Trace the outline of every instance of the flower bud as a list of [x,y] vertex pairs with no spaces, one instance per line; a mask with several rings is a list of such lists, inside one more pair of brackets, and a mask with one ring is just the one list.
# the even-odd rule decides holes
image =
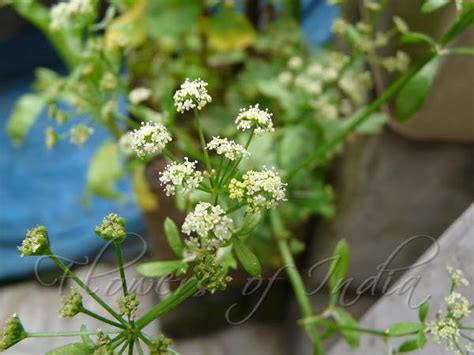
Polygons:
[[81,311],[82,307],[82,296],[76,291],[78,290],[72,287],[71,293],[63,298],[61,302],[61,306],[58,312],[61,318],[69,318],[73,317]]
[[37,256],[44,255],[49,253],[49,242],[48,235],[46,227],[42,226],[38,226],[26,232],[26,237],[18,248],[21,256]]
[[99,236],[105,240],[110,241],[121,242],[125,239],[126,235],[125,226],[125,218],[121,217],[114,213],[109,213],[103,220],[100,226],[96,227],[95,231]]
[[0,337],[0,352],[4,351],[17,343],[23,339],[27,337],[27,335],[20,320],[16,314],[13,314],[6,322],[4,327],[2,330]]

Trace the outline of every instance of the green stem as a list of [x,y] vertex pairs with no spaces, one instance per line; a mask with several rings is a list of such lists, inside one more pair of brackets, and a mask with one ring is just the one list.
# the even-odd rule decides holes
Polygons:
[[[301,311],[305,318],[313,316],[312,308],[308,297],[305,291],[305,286],[297,268],[290,250],[286,238],[282,238],[279,231],[274,229],[274,234],[277,239],[278,248],[285,265],[285,269],[287,273]],[[322,354],[324,353],[319,332],[314,324],[305,324],[305,329],[309,334],[313,342],[314,350],[314,354]],[[273,210],[271,215],[273,223],[274,218],[279,218]],[[272,223],[272,227],[278,224]]]
[[59,258],[52,254],[49,255],[49,258],[62,270],[63,270],[66,275],[72,279],[92,298],[122,324],[127,327],[127,325],[120,315],[116,312],[105,302],[93,291],[85,284],[84,284],[80,278],[65,265]]
[[90,310],[83,307],[81,310],[82,313],[108,324],[119,328],[125,329],[126,327],[122,324],[118,323],[114,321],[104,317]]
[[135,329],[139,331],[154,320],[177,306],[198,291],[199,287],[198,280],[193,277],[189,279],[175,291],[145,314],[145,315],[136,321],[136,327]]
[[415,334],[419,331],[415,331],[407,332],[402,334],[402,333],[395,335],[391,335],[383,331],[375,329],[358,327],[354,327],[346,325],[342,325],[338,323],[318,317],[313,316],[302,320],[301,323],[304,324],[318,324],[328,328],[339,330],[350,330],[382,337],[391,337],[389,336],[398,337],[405,336]]
[[[65,332],[27,332],[27,337],[61,337],[78,336],[91,335],[95,335],[99,333],[98,331],[67,331]],[[112,330],[105,330],[100,332],[107,334],[116,334],[121,332],[122,331]]]
[[[424,56],[413,65],[407,72],[394,82],[374,101],[361,112],[354,117],[347,126],[337,133],[333,138],[322,145],[311,154],[303,160],[286,175],[286,181],[288,182],[294,178],[302,169],[312,168],[314,163],[324,156],[332,149],[340,143],[349,134],[365,121],[366,118],[376,111],[385,103],[390,99],[414,77],[427,63],[437,55],[436,51],[431,51]],[[467,28],[474,20],[474,9],[471,9],[462,15],[460,19],[448,30],[439,43],[443,46],[447,45],[450,41]]]
[[[203,152],[207,171],[208,170],[209,174],[211,174],[212,168],[206,146],[206,142],[204,137],[204,133],[201,126],[200,121],[198,114],[196,110],[193,110],[194,114],[196,127],[198,131],[200,141],[202,150]],[[211,183],[212,186],[212,179],[210,179]]]
[[[222,185],[224,185],[233,177],[235,173],[237,168],[242,160],[240,157],[232,167],[227,175],[223,177],[220,183]],[[249,147],[252,140],[254,136],[254,130],[252,130],[246,143],[244,147],[246,150]]]
[[125,272],[124,269],[124,261],[122,249],[121,244],[121,242],[116,242],[114,243],[115,247],[117,260],[119,269],[120,277],[121,277],[122,289],[124,297],[128,296],[128,290]]

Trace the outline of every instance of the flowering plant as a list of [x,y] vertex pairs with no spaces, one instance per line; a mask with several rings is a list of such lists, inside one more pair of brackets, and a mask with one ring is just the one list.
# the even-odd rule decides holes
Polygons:
[[[474,9],[459,2],[459,18],[438,42],[423,34],[410,31],[400,18],[393,24],[406,40],[429,43],[427,54],[409,68],[406,56],[401,52],[390,58],[379,56],[376,51],[395,33],[393,29],[386,34],[377,34],[370,23],[364,22],[354,25],[338,20],[333,29],[345,38],[353,49],[350,57],[333,50],[324,50],[313,56],[295,56],[292,51],[299,46],[299,40],[292,41],[288,52],[269,42],[275,27],[254,41],[252,30],[240,42],[280,59],[265,80],[251,81],[267,64],[263,58],[249,59],[236,84],[227,92],[233,105],[244,100],[241,111],[234,110],[234,123],[215,124],[216,113],[206,109],[213,100],[218,107],[224,105],[210,93],[212,85],[200,79],[186,79],[174,94],[164,99],[162,91],[136,84],[121,73],[128,54],[133,74],[143,69],[136,62],[146,57],[147,29],[143,27],[147,6],[162,6],[144,1],[112,1],[99,22],[99,1],[73,0],[56,5],[50,12],[35,0],[10,2],[18,12],[35,23],[47,34],[67,63],[71,73],[64,78],[49,70],[38,71],[37,93],[24,96],[18,102],[9,125],[9,133],[20,141],[42,107],[48,104],[51,116],[60,124],[80,113],[87,113],[92,124],[101,124],[108,128],[117,141],[98,151],[99,165],[112,159],[119,160],[118,151],[131,159],[128,163],[147,162],[162,154],[169,163],[157,176],[166,194],[184,202],[186,217],[180,229],[170,218],[165,221],[166,237],[178,260],[159,261],[140,266],[141,273],[156,277],[170,272],[181,274],[190,269],[192,275],[175,291],[140,318],[135,319],[138,305],[135,294],[129,291],[124,273],[121,245],[126,235],[125,220],[114,214],[108,215],[96,230],[97,235],[115,245],[123,292],[117,311],[98,296],[55,256],[50,245],[46,228],[42,226],[32,229],[19,249],[22,256],[44,255],[50,258],[109,314],[110,318],[94,313],[84,306],[81,294],[75,288],[63,301],[59,315],[69,317],[82,312],[115,327],[110,330],[91,332],[82,329],[77,335],[97,335],[95,343],[88,338],[59,350],[71,353],[102,353],[143,351],[143,343],[157,354],[174,353],[165,337],[153,340],[142,331],[145,326],[177,306],[201,288],[213,293],[224,289],[230,281],[229,270],[236,266],[236,259],[251,276],[261,275],[260,259],[251,248],[260,225],[269,226],[281,260],[285,265],[303,316],[302,324],[313,342],[315,354],[323,354],[319,326],[325,327],[328,333],[339,331],[351,346],[358,346],[360,333],[369,333],[386,339],[393,336],[417,336],[416,343],[411,339],[399,351],[413,350],[423,347],[425,334],[429,333],[461,352],[459,338],[466,328],[460,322],[471,313],[472,306],[454,289],[447,299],[448,315],[429,325],[425,323],[426,305],[420,313],[420,323],[398,324],[385,331],[361,329],[349,314],[337,306],[337,286],[345,276],[349,251],[342,241],[335,250],[337,260],[331,267],[331,304],[322,314],[314,315],[293,258],[291,225],[299,223],[312,212],[330,216],[332,195],[321,179],[322,171],[312,168],[325,166],[350,134],[357,130],[367,131],[384,122],[379,113],[380,107],[399,92],[397,111],[404,120],[418,109],[426,96],[440,56],[451,54],[467,54],[469,49],[451,49],[446,46],[474,20]],[[370,75],[364,68],[367,63],[404,73],[372,102],[366,93],[372,85]],[[12,316],[2,334],[1,348],[5,349],[28,337],[62,335],[26,332],[17,316]],[[80,123],[63,135],[50,128],[46,133],[46,142],[51,147],[59,139],[68,138],[72,143],[82,145],[93,132],[92,126]],[[89,191],[108,197],[117,196],[112,184],[120,174],[108,174],[89,180]],[[225,46],[213,29],[217,24],[209,18],[205,25],[209,41],[217,48]],[[165,115],[152,105],[143,105],[157,95],[163,109],[172,97],[173,114]],[[126,94],[129,113],[123,115],[117,107],[122,93]],[[309,139],[295,149],[293,143],[310,132]],[[232,14],[239,27],[247,29],[248,23]],[[71,113],[60,107],[65,101],[76,109]],[[371,0],[366,6],[373,12],[380,10]],[[160,47],[166,47],[166,38],[159,38]],[[226,53],[223,60],[232,61],[232,53]],[[457,271],[453,280],[464,280]],[[229,15],[226,4],[221,11]],[[453,281],[457,286],[466,282]],[[258,139],[258,150],[253,146]]]

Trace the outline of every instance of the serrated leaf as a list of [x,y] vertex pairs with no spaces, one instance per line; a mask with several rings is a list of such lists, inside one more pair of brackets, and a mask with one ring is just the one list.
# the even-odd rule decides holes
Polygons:
[[425,1],[421,8],[421,12],[424,13],[429,13],[439,9],[449,4],[450,0],[428,0],[426,1]]
[[337,244],[333,253],[334,260],[332,262],[329,270],[330,276],[329,281],[329,285],[331,293],[337,294],[337,288],[345,278],[349,266],[350,258],[350,251],[347,242],[343,239]]
[[8,134],[15,144],[21,144],[30,129],[38,117],[47,102],[42,96],[33,94],[25,94],[16,101],[6,127]]
[[114,142],[109,140],[103,143],[98,149],[92,159],[88,171],[86,188],[88,192],[92,193],[100,197],[117,199],[121,197],[116,188],[116,183],[122,176],[122,166],[117,147]]
[[169,245],[173,251],[179,258],[183,258],[183,245],[180,234],[179,230],[174,221],[168,217],[164,220],[164,231]]
[[261,275],[261,267],[260,263],[258,259],[252,251],[238,238],[233,238],[234,249],[237,257],[245,270],[252,276],[256,277]]
[[421,322],[424,322],[428,313],[429,309],[429,301],[427,300],[421,305],[418,312],[418,316]]
[[88,355],[93,353],[93,350],[87,345],[83,343],[72,343],[70,344],[64,345],[57,348],[51,350],[46,353],[46,355]]
[[228,51],[244,49],[251,45],[255,39],[256,34],[251,24],[245,16],[227,7],[225,7],[215,15],[211,17],[207,18],[203,21],[203,29],[207,36],[210,48],[220,51]]
[[[359,327],[357,321],[353,318],[351,314],[344,310],[340,308],[336,307],[334,311],[334,315],[336,320],[339,325],[355,328]],[[354,330],[340,329],[341,334],[347,343],[351,348],[357,348],[360,343],[360,332]]]
[[160,277],[178,271],[182,270],[187,268],[187,263],[181,260],[171,260],[167,261],[163,261],[149,262],[141,264],[137,267],[137,272],[143,276],[148,277]]
[[403,353],[410,352],[419,348],[418,343],[418,339],[411,339],[406,341],[401,344],[398,350],[398,352]]
[[153,193],[147,180],[145,174],[145,166],[142,164],[138,164],[134,167],[132,176],[133,188],[135,199],[138,205],[144,212],[153,211],[158,208],[158,202],[157,197]]
[[423,329],[423,325],[419,323],[413,322],[401,322],[391,325],[386,331],[388,335],[392,336],[396,336],[407,335],[413,333],[415,333]]
[[429,92],[437,71],[439,64],[439,58],[435,57],[424,66],[401,90],[396,101],[396,114],[398,119],[402,122],[407,120],[422,107],[427,98]]

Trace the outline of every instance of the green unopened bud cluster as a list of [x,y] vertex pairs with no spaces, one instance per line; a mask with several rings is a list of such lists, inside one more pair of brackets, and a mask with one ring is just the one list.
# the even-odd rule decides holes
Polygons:
[[112,341],[111,340],[107,335],[102,332],[99,332],[97,339],[96,346],[93,352],[93,355],[113,355]]
[[44,255],[49,253],[49,242],[47,230],[44,226],[38,226],[26,232],[26,237],[18,248],[19,252],[21,256],[35,256]]
[[114,213],[109,213],[103,220],[100,226],[96,227],[95,231],[99,236],[105,240],[110,241],[120,242],[124,240],[126,236],[125,225],[125,219],[121,217]]
[[73,317],[81,311],[82,307],[82,295],[77,292],[78,289],[72,288],[70,294],[63,298],[61,302],[61,306],[58,312],[61,318],[68,318]]
[[121,315],[125,315],[131,318],[135,318],[136,312],[140,303],[136,298],[137,295],[136,292],[133,292],[128,295],[118,300],[119,311]]
[[150,355],[171,355],[174,353],[168,349],[172,345],[172,340],[164,337],[165,336],[161,335],[160,336],[157,340],[152,342],[149,346]]
[[6,322],[4,327],[0,335],[0,352],[4,351],[17,343],[26,337],[27,335],[20,320],[16,314],[13,314]]
[[233,279],[229,276],[227,276],[227,272],[225,267],[215,261],[214,256],[208,254],[208,255],[201,257],[196,258],[196,265],[194,268],[194,274],[199,281],[200,286],[208,290],[212,293],[219,291],[225,290],[226,286]]

